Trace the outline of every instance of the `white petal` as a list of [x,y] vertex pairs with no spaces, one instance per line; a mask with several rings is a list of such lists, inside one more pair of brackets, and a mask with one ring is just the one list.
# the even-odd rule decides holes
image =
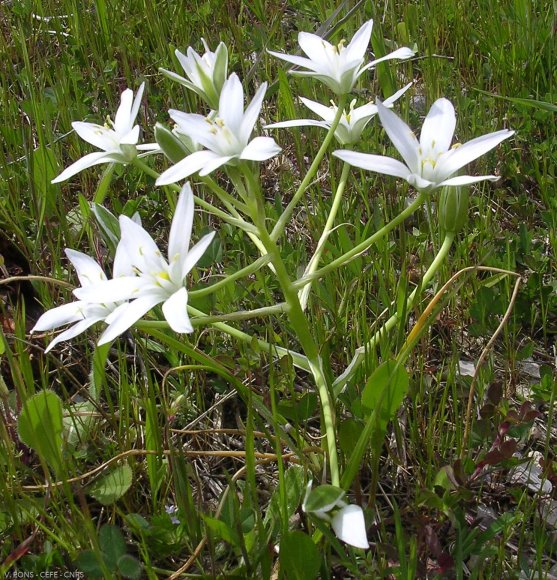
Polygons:
[[411,174],[406,178],[409,184],[421,191],[429,191],[439,186],[438,184],[432,181],[428,180],[424,178],[418,174]]
[[102,321],[102,317],[89,317],[78,322],[68,329],[58,335],[55,339],[50,342],[48,346],[45,350],[45,354],[49,352],[54,346],[63,341],[69,340],[82,333],[97,322]]
[[436,100],[431,107],[424,121],[420,137],[420,146],[424,149],[434,149],[438,151],[446,151],[450,148],[456,124],[456,118],[454,108],[450,101],[444,98]]
[[182,280],[191,270],[205,252],[212,240],[216,232],[211,232],[207,234],[190,249],[182,263]]
[[385,56],[375,60],[371,62],[366,65],[361,69],[359,74],[368,69],[374,67],[379,63],[385,61],[393,59],[405,60],[412,57],[415,53],[413,50],[407,47],[403,47],[392,52]]
[[131,113],[133,102],[133,91],[130,89],[125,89],[121,95],[121,103],[117,111],[114,121],[114,128],[117,133],[126,133],[130,130],[133,123],[131,119]]
[[98,346],[110,342],[127,330],[153,307],[161,302],[163,298],[159,294],[153,294],[142,296],[128,303],[126,307],[118,308],[117,315],[112,318],[111,322],[98,341]]
[[244,144],[248,142],[260,112],[267,87],[267,82],[263,82],[259,88],[254,97],[246,109],[241,124],[240,131],[238,137],[241,143]]
[[148,232],[140,225],[126,216],[121,215],[119,220],[121,232],[121,239],[119,244],[125,244],[129,256],[133,265],[142,272],[151,271],[151,267],[162,268],[164,260],[158,247]]
[[467,185],[483,181],[496,181],[500,178],[494,175],[472,176],[465,175],[448,179],[438,184],[437,187],[448,186],[458,186]]
[[101,283],[75,289],[74,294],[77,298],[87,303],[107,304],[125,300],[137,298],[141,290],[146,284],[144,279],[138,276],[123,276],[118,278],[114,278]]
[[213,158],[206,163],[203,168],[198,172],[201,177],[208,175],[213,171],[224,165],[229,161],[237,157],[237,155],[221,156],[217,154],[214,154]]
[[291,63],[297,66],[307,68],[313,71],[315,70],[314,62],[307,58],[275,52],[273,51],[268,51],[268,53],[276,57]]
[[237,75],[233,72],[225,83],[222,89],[219,101],[219,115],[233,134],[239,136],[244,110],[244,94],[242,85]]
[[82,286],[86,286],[90,284],[97,283],[106,280],[106,275],[98,263],[91,257],[81,252],[71,249],[66,249],[65,252],[75,269]]
[[264,128],[267,129],[286,128],[304,126],[316,126],[327,129],[329,128],[330,124],[324,121],[317,121],[310,119],[300,119],[298,120],[293,120],[270,124],[265,126]]
[[323,62],[327,48],[331,49],[331,44],[319,36],[311,33],[303,32],[298,33],[298,43],[302,49],[310,59],[316,63]]
[[411,172],[404,164],[399,161],[389,157],[362,153],[345,150],[338,150],[333,152],[334,156],[348,163],[353,166],[372,171],[401,178],[407,179]]
[[390,108],[414,83],[410,82],[405,86],[401,89],[383,101],[383,105]]
[[373,24],[373,20],[369,20],[358,30],[345,50],[347,54],[346,57],[347,60],[359,59],[363,60],[370,41]]
[[140,86],[135,97],[130,115],[130,124],[133,124],[138,114],[145,86],[144,81]]
[[72,123],[73,128],[80,138],[96,147],[105,151],[112,151],[117,149],[117,134],[111,129],[97,124],[78,121]]
[[156,181],[156,185],[158,186],[171,184],[186,178],[197,172],[209,162],[220,156],[212,151],[205,150],[193,153],[180,161],[168,169],[159,176]]
[[187,304],[188,296],[186,288],[182,287],[163,303],[162,307],[163,313],[172,330],[179,333],[190,333],[194,331],[190,321],[187,311]]
[[330,124],[334,119],[336,112],[331,108],[309,99],[300,96],[300,99],[306,107],[326,121]]
[[140,128],[139,125],[136,125],[119,139],[119,143],[122,144],[136,145],[139,139]]
[[420,146],[414,134],[405,122],[400,119],[396,114],[388,109],[378,100],[376,101],[378,112],[382,124],[389,137],[405,161],[412,173],[420,173],[418,150]]
[[168,254],[168,260],[170,264],[175,260],[187,254],[190,242],[194,211],[193,192],[188,181],[182,188],[179,196],[178,201],[172,222],[169,235]]
[[51,181],[51,183],[58,183],[66,180],[83,170],[98,164],[114,161],[104,151],[102,152],[95,152],[86,155],[75,162],[59,174],[56,178]]
[[506,129],[500,131],[494,132],[474,139],[456,148],[452,149],[443,161],[441,166],[438,170],[444,177],[448,177],[470,162],[481,156],[496,146],[504,140],[512,136],[515,132]]
[[331,523],[336,536],[341,540],[348,544],[358,548],[369,549],[369,543],[367,537],[364,515],[360,506],[354,505],[347,505],[337,512],[334,516]]
[[245,147],[240,156],[241,159],[260,161],[266,160],[276,155],[281,151],[281,147],[277,144],[273,138],[269,137],[256,137]]
[[47,311],[40,317],[31,331],[32,332],[51,330],[58,327],[84,319],[83,311],[85,306],[84,302],[78,301],[73,302],[56,307]]

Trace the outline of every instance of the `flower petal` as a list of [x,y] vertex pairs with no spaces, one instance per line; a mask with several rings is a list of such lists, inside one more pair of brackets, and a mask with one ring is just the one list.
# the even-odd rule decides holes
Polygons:
[[458,186],[467,185],[483,181],[497,181],[500,177],[492,175],[474,176],[463,175],[448,179],[436,185],[436,187],[451,186]]
[[401,89],[383,101],[383,105],[390,108],[414,83],[410,82]]
[[331,524],[335,533],[338,538],[348,544],[358,548],[369,549],[369,543],[367,537],[364,515],[361,507],[356,505],[347,505],[336,513],[333,517]]
[[240,156],[240,159],[259,161],[264,161],[276,155],[281,151],[281,147],[277,144],[273,138],[269,137],[256,137],[245,147]]
[[85,169],[101,163],[110,162],[115,162],[107,154],[104,150],[101,152],[96,152],[88,154],[78,160],[68,167],[50,182],[53,183],[58,183],[66,180]]
[[276,57],[291,63],[295,65],[310,69],[311,71],[315,70],[313,61],[307,58],[298,56],[285,54],[272,51],[266,51],[270,54]]
[[74,294],[78,299],[90,303],[105,304],[137,298],[140,292],[146,285],[143,279],[138,276],[123,276],[95,284],[75,289]]
[[324,120],[331,124],[336,114],[336,110],[330,107],[328,107],[317,102],[300,96],[300,99],[303,103],[309,109]]
[[107,280],[103,270],[97,262],[91,257],[81,252],[69,248],[65,250],[66,255],[72,264],[76,271],[81,285],[85,286]]
[[418,154],[419,144],[414,134],[405,122],[400,119],[396,114],[388,109],[378,99],[376,102],[380,119],[383,126],[389,137],[405,161],[409,169],[414,173],[419,173],[419,158]]
[[414,56],[415,52],[411,49],[407,47],[402,47],[392,52],[385,56],[375,60],[367,64],[359,71],[359,75],[366,70],[375,67],[378,63],[394,59],[405,60]]
[[512,136],[515,132],[505,129],[496,132],[490,133],[474,139],[456,148],[452,149],[444,159],[438,170],[442,177],[448,177],[470,162],[481,156],[496,146],[504,140]]
[[131,119],[131,113],[133,102],[133,91],[128,88],[121,93],[121,102],[116,114],[114,121],[114,127],[115,131],[122,134],[126,133],[130,130],[133,123]]
[[327,129],[329,128],[330,124],[324,121],[318,121],[310,119],[300,119],[298,120],[293,120],[275,123],[267,125],[263,128],[267,129],[286,128],[304,126],[316,126]]
[[373,20],[369,20],[361,26],[361,27],[356,33],[346,48],[346,60],[363,59],[370,41],[373,24]]
[[315,34],[301,31],[298,35],[298,42],[301,48],[310,59],[316,63],[323,62],[327,48],[331,49],[332,45],[320,36]]
[[105,151],[114,151],[118,149],[117,135],[113,130],[97,124],[78,121],[76,121],[71,123],[74,130],[80,138],[94,146]]
[[237,75],[233,72],[223,86],[219,101],[219,115],[230,130],[234,135],[239,135],[244,111],[244,94],[242,85]]
[[99,316],[100,317],[89,317],[85,319],[81,320],[68,329],[58,335],[55,339],[50,342],[48,346],[45,350],[45,354],[47,353],[55,346],[60,342],[69,340],[82,333],[97,322],[103,319]]
[[193,193],[189,181],[182,188],[178,200],[171,226],[169,235],[168,254],[168,260],[170,264],[175,260],[179,259],[187,254],[190,242],[194,211]]
[[85,305],[82,301],[75,301],[51,309],[42,314],[30,332],[46,331],[71,323],[76,322],[84,318],[83,312]]
[[145,86],[145,82],[142,82],[136,94],[130,114],[130,124],[133,124],[138,114]]
[[216,232],[213,231],[207,234],[190,249],[182,263],[182,280],[191,270],[205,252],[212,240]]
[[208,161],[204,167],[198,172],[201,177],[208,175],[213,171],[224,165],[229,161],[237,157],[236,155],[230,156],[222,156],[215,154],[212,160]]
[[193,332],[193,328],[187,312],[187,306],[188,296],[186,288],[182,287],[168,298],[163,304],[162,307],[163,313],[172,330],[179,333],[189,333]]
[[112,341],[118,336],[129,329],[134,324],[152,308],[163,300],[162,295],[154,293],[142,296],[128,303],[126,307],[120,307],[114,311],[115,316],[111,317],[109,325],[100,338],[98,342],[99,346]]
[[334,156],[348,163],[353,166],[372,171],[401,178],[407,179],[411,172],[404,164],[399,161],[389,157],[362,153],[345,150],[338,150],[333,152]]
[[156,185],[158,186],[171,184],[186,178],[198,171],[211,161],[220,156],[212,151],[204,150],[202,151],[194,152],[177,163],[162,173],[156,180]]
[[431,107],[424,121],[420,136],[420,145],[425,151],[430,149],[445,152],[450,148],[456,124],[456,118],[454,108],[451,102],[444,98],[439,98]]
[[267,82],[263,82],[260,86],[246,110],[243,116],[238,137],[241,143],[243,144],[247,143],[253,131],[255,124],[256,123],[261,109],[263,100],[267,89]]

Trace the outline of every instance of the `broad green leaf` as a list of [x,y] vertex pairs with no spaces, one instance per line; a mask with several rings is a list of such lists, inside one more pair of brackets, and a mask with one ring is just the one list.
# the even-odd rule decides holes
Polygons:
[[[304,469],[296,465],[294,465],[285,472],[284,479],[284,484],[286,491],[286,500],[288,515],[289,519],[299,505],[304,492]],[[264,518],[264,523],[266,527],[271,520],[276,526],[280,525],[281,497],[278,486],[273,492],[270,503]]]
[[217,538],[237,547],[239,543],[237,534],[227,523],[221,520],[204,515],[203,518],[207,527]]
[[80,553],[75,560],[75,564],[81,571],[85,573],[88,578],[94,578],[103,576],[103,571],[102,566],[99,562],[95,553],[91,550],[87,550]]
[[126,544],[122,532],[116,525],[106,524],[101,527],[99,534],[99,543],[106,565],[112,570],[116,570],[119,559],[126,553]]
[[21,441],[31,448],[57,472],[61,470],[62,462],[61,450],[62,446],[63,414],[61,399],[53,392],[46,390],[34,395],[25,401],[18,423],[18,431]]
[[348,418],[341,422],[338,434],[340,448],[348,457],[354,449],[359,437],[363,430],[363,424],[360,422],[350,418]]
[[341,500],[345,493],[344,490],[329,484],[325,484],[312,489],[309,494],[304,503],[304,510],[308,513],[323,511],[327,512],[335,506],[336,506],[339,500]]
[[284,578],[290,580],[311,580],[317,577],[320,567],[322,557],[319,550],[311,538],[306,534],[300,531],[287,532],[281,539],[279,556],[280,568],[280,578]]
[[386,429],[387,424],[395,415],[402,402],[404,395],[408,392],[409,380],[408,375],[404,367],[393,360],[389,360],[384,362],[376,369],[368,380],[362,394],[362,404],[368,412],[373,412],[377,407],[378,413],[379,423],[382,430]]
[[117,564],[117,568],[121,575],[125,578],[136,579],[141,577],[142,571],[142,566],[140,562],[135,558],[129,554],[125,554],[119,558]]
[[88,494],[104,505],[111,505],[124,495],[131,485],[133,474],[131,467],[127,463],[116,468],[96,482],[88,489]]
[[96,203],[91,203],[91,210],[100,228],[102,237],[110,248],[112,252],[114,252],[121,236],[120,228],[118,219],[108,210],[103,206]]

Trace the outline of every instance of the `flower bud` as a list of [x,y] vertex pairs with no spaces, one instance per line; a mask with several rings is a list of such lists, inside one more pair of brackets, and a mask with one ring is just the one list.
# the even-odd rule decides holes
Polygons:
[[447,187],[442,188],[438,205],[438,217],[441,228],[447,233],[458,233],[466,223],[468,218],[469,194],[467,187]]
[[174,133],[158,122],[155,126],[155,139],[166,157],[173,163],[177,163],[190,153],[184,144]]

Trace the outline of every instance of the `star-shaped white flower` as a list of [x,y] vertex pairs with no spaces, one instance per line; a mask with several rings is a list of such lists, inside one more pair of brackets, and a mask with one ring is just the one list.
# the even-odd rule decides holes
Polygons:
[[[337,141],[342,145],[348,145],[353,144],[359,141],[363,131],[369,122],[377,113],[377,106],[373,103],[369,103],[360,107],[355,108],[356,100],[354,99],[350,104],[349,110],[344,112],[339,122],[334,134]],[[310,119],[303,119],[286,121],[267,125],[265,129],[274,128],[281,128],[303,126],[317,126],[328,130],[337,114],[338,108],[333,102],[331,107],[327,107],[319,103],[306,98],[300,97],[300,100],[312,111],[323,119],[322,121]],[[386,107],[392,107],[395,102],[413,85],[410,83],[383,102]]]
[[447,99],[441,98],[434,103],[424,121],[419,141],[404,121],[378,101],[377,106],[380,119],[391,140],[403,158],[406,164],[389,157],[342,150],[335,151],[333,155],[357,167],[405,179],[418,190],[429,191],[445,186],[458,186],[470,184],[485,180],[495,181],[499,178],[493,175],[474,176],[464,175],[451,177],[464,166],[492,149],[504,140],[512,136],[514,131],[505,129],[478,137],[462,145],[458,144],[451,147],[456,121],[454,107]]
[[197,172],[203,177],[224,164],[233,164],[240,160],[264,161],[278,154],[281,149],[272,138],[260,136],[250,139],[262,105],[267,83],[263,83],[244,112],[244,94],[241,82],[236,74],[232,74],[223,86],[220,98],[218,111],[214,111],[207,117],[197,114],[190,114],[175,110],[168,111],[175,122],[179,133],[186,135],[206,149],[191,154],[161,174],[155,184],[165,185],[177,182]]
[[161,68],[159,70],[169,78],[178,82],[189,89],[195,92],[208,103],[211,108],[217,108],[221,91],[226,79],[228,64],[228,51],[226,46],[222,41],[218,46],[215,52],[211,52],[203,37],[202,42],[206,51],[201,57],[192,47],[188,47],[186,56],[176,49],[175,53],[186,74],[187,79],[173,72]]
[[65,181],[82,170],[103,163],[120,163],[125,164],[131,162],[137,155],[137,150],[154,151],[158,149],[158,144],[149,144],[137,145],[139,138],[140,129],[139,125],[134,125],[139,109],[144,89],[144,83],[142,83],[135,98],[131,89],[126,89],[121,96],[121,102],[113,122],[109,118],[106,125],[102,126],[97,124],[85,122],[73,122],[72,126],[78,135],[84,140],[103,151],[91,153],[86,155],[68,167],[51,182],[55,183]]
[[322,82],[338,95],[346,94],[352,91],[357,80],[365,71],[375,66],[380,62],[391,59],[407,59],[414,55],[414,51],[409,48],[401,48],[383,57],[364,65],[365,54],[370,40],[373,24],[373,20],[368,20],[358,31],[346,47],[343,40],[337,45],[333,45],[317,35],[301,31],[298,36],[299,45],[308,58],[269,51],[270,54],[308,70],[292,70],[291,73],[298,76],[308,76],[316,78]]
[[164,316],[171,328],[178,333],[188,333],[194,331],[187,312],[188,294],[184,284],[187,275],[205,252],[214,236],[214,232],[207,234],[189,250],[194,211],[193,194],[190,185],[186,182],[180,194],[170,231],[168,249],[168,261],[163,257],[152,237],[141,226],[125,216],[120,216],[121,239],[117,247],[114,266],[115,270],[131,270],[136,274],[120,276],[99,284],[80,288],[73,293],[82,300],[102,302],[108,299],[130,301],[113,312],[105,321],[109,325],[99,340],[99,345],[110,342],[128,329],[153,307],[161,303]]
[[[80,334],[97,322],[104,320],[120,306],[122,302],[109,300],[103,303],[96,301],[78,300],[49,310],[40,317],[31,332],[46,331],[66,325],[72,324],[72,326],[57,336],[46,348],[45,353],[49,351],[59,342],[69,340]],[[77,272],[82,288],[93,286],[107,280],[106,275],[94,259],[78,251],[66,248],[65,253]]]

